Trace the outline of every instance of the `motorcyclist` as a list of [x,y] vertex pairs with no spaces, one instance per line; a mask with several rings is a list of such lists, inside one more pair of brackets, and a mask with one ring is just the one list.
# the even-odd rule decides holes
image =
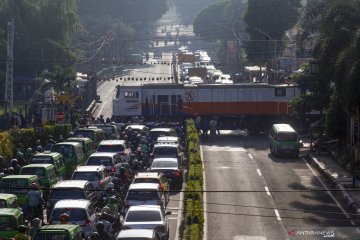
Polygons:
[[61,224],[70,224],[70,218],[69,214],[65,213],[62,213],[59,217],[60,222],[58,223]]
[[108,232],[112,232],[113,230],[113,225],[115,222],[115,218],[110,213],[110,209],[108,207],[104,207],[101,212],[99,217],[98,218],[97,222],[102,222],[104,225],[105,230]]
[[18,151],[16,155],[16,159],[17,159],[20,166],[24,166],[27,165],[27,162],[23,153],[19,151]]
[[42,206],[44,202],[41,196],[41,194],[39,190],[38,191],[38,186],[36,183],[32,183],[31,186],[31,188],[27,194],[29,210],[29,212],[32,216],[33,217],[38,217],[41,219],[43,219],[42,212]]
[[127,162],[126,161],[123,165],[123,166],[125,169],[125,174],[129,179],[133,179],[134,175],[132,171],[129,163]]
[[34,218],[31,223],[31,228],[29,234],[31,238],[33,238],[36,232],[41,228],[40,225],[41,220],[38,218]]
[[59,139],[58,137],[59,141],[59,142],[63,142],[64,140],[64,139],[63,135],[59,135]]
[[97,232],[95,232],[91,233],[91,235],[86,239],[89,240],[103,240]]
[[17,233],[14,237],[13,239],[18,240],[29,240],[29,236],[26,233],[26,226],[22,225],[21,224],[18,228],[18,232]]
[[51,134],[50,136],[49,134],[48,139],[45,146],[45,150],[51,150],[52,146],[57,143],[56,142],[56,141],[53,140],[53,136]]
[[105,239],[109,239],[114,240],[115,238],[107,232],[105,231],[105,227],[103,222],[99,222],[97,223],[96,224],[96,228],[97,232],[100,236],[101,238],[105,240]]
[[21,167],[19,164],[17,159],[12,159],[11,162],[11,166],[13,169],[13,174],[17,175],[17,173],[18,175]]
[[31,148],[27,148],[25,152],[25,158],[28,163],[30,159],[33,154],[33,149]]
[[36,144],[35,148],[37,152],[43,152],[44,150],[42,144],[41,146],[41,141],[42,140],[38,139],[37,138],[36,142],[35,146]]
[[129,186],[131,182],[129,178],[127,177],[125,173],[126,171],[124,167],[122,167],[119,169],[119,173],[116,176],[121,179],[122,183],[126,186],[127,189],[128,187]]

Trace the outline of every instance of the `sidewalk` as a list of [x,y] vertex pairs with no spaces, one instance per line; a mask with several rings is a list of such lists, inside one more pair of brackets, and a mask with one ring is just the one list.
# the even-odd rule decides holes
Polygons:
[[[326,178],[331,182],[333,189],[338,189],[341,191],[339,192],[340,200],[349,211],[355,214],[360,214],[360,191],[349,191],[346,189],[355,189],[352,185],[352,174],[342,169],[330,153],[326,153],[314,154],[309,152],[310,148],[310,144],[305,142],[304,146],[303,151],[301,151],[316,169]],[[356,183],[355,188],[359,188],[359,183]]]

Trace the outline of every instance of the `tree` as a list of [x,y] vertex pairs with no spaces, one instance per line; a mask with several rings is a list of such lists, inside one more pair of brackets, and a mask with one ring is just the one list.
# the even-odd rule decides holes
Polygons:
[[244,15],[244,20],[247,25],[246,31],[249,35],[249,38],[247,42],[246,49],[247,56],[250,62],[262,65],[269,62],[271,58],[275,58],[274,48],[276,43],[277,52],[281,52],[283,48],[282,41],[285,35],[286,30],[291,29],[298,20],[299,16],[299,10],[301,6],[301,0],[295,0],[289,1],[287,0],[248,0],[248,6]]

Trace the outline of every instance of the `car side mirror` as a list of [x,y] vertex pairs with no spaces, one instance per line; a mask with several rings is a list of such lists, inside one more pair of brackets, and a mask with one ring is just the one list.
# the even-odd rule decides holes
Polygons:
[[166,210],[165,215],[171,215],[173,213],[171,211],[167,211]]

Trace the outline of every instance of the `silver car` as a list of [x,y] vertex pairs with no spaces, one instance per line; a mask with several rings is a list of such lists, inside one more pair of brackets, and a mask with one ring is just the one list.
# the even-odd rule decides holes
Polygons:
[[78,166],[73,173],[72,176],[71,180],[84,180],[88,181],[97,189],[106,189],[107,185],[111,180],[111,179],[105,166]]
[[122,228],[125,229],[154,229],[159,235],[161,240],[167,240],[169,237],[169,230],[167,214],[168,216],[172,213],[168,211],[164,212],[163,208],[159,206],[149,205],[141,205],[137,206],[131,206],[128,211],[125,217]]
[[118,235],[117,236],[117,240],[132,240],[136,239],[147,240],[160,240],[159,234],[154,230],[150,229],[127,229],[120,231]]
[[165,210],[166,204],[166,202],[164,193],[160,187],[161,186],[157,183],[132,183],[129,187],[129,189],[125,198],[125,209],[127,209],[131,206],[140,205],[155,205],[162,206]]

